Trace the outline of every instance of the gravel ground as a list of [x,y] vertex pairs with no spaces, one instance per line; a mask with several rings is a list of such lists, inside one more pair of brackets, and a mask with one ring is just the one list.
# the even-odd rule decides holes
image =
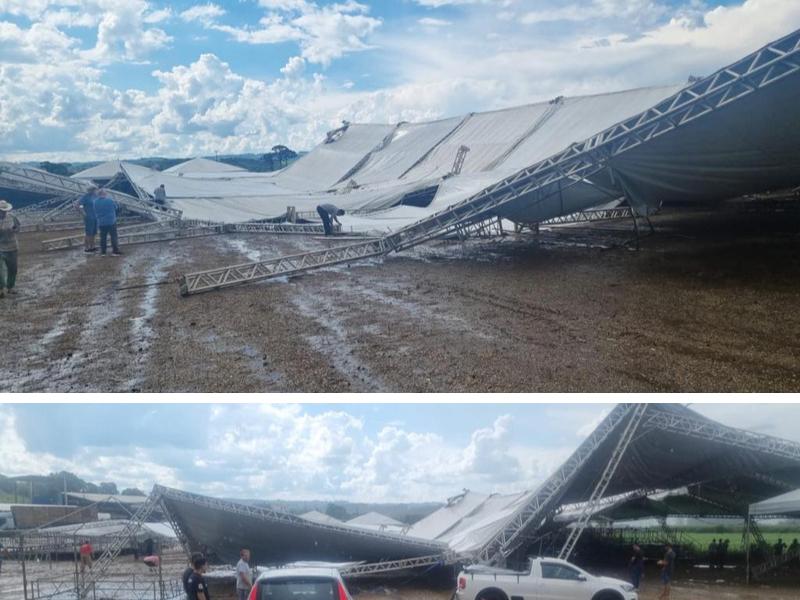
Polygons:
[[560,228],[540,235],[510,236],[498,242],[436,243],[384,259],[333,268],[293,278],[182,298],[174,281],[180,273],[323,247],[330,242],[307,237],[254,234],[217,236],[127,247],[122,258],[86,256],[80,251],[40,252],[39,241],[68,232],[21,234],[19,297],[0,301],[5,342],[0,348],[0,391],[237,392],[286,391],[520,391],[798,391],[800,387],[800,222],[784,217],[770,219],[691,213],[659,215],[654,221],[658,232],[642,240],[641,251],[631,250],[629,222]]

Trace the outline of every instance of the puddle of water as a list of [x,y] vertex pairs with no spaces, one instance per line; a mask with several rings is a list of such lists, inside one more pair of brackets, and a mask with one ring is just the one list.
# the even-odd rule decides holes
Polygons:
[[290,300],[302,314],[309,317],[326,330],[325,334],[304,336],[314,350],[326,356],[331,362],[336,370],[347,378],[355,390],[359,390],[379,392],[387,391],[387,387],[381,379],[370,371],[355,355],[355,349],[349,342],[346,329],[342,321],[336,314],[338,310],[337,306],[326,297],[303,295],[293,295]]
[[284,375],[279,371],[269,369],[268,357],[251,345],[243,343],[241,345],[224,339],[219,337],[216,333],[210,332],[204,336],[204,341],[211,350],[216,353],[230,353],[234,354],[239,353],[245,356],[248,360],[249,369],[258,380],[267,385],[273,387],[282,385],[285,381]]

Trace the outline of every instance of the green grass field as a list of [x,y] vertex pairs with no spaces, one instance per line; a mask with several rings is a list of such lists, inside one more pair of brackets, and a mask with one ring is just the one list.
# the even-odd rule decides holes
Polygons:
[[[689,543],[699,552],[706,551],[713,540],[726,539],[730,540],[729,547],[729,552],[744,552],[744,541],[742,537],[742,531],[731,528],[727,528],[724,530],[704,530],[700,531],[694,530],[678,530],[679,538],[685,543]],[[763,530],[762,534],[764,538],[771,546],[775,544],[779,538],[783,539],[784,543],[788,546],[794,538],[800,539],[800,531],[796,530],[777,531],[769,530]],[[635,533],[631,532],[626,538],[634,539]]]

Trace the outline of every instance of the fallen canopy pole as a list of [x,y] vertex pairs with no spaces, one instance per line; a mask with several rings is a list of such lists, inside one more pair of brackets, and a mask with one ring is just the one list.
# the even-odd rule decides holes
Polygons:
[[570,185],[604,171],[611,159],[696,121],[789,76],[800,73],[800,29],[766,46],[705,78],[694,83],[654,106],[552,156],[530,166],[462,201],[370,244],[359,244],[332,249],[323,254],[318,252],[183,275],[180,292],[184,295],[280,276],[296,274],[312,269],[403,250],[463,227],[495,217],[498,209],[520,198],[528,198],[532,207],[552,195],[553,184]]

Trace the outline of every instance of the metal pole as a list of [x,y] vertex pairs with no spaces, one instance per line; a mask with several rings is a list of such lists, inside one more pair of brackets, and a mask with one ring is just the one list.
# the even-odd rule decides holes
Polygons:
[[80,600],[80,584],[78,566],[77,543],[73,536],[73,553],[75,573],[75,582],[76,600]]
[[751,557],[750,539],[751,519],[749,507],[748,508],[747,519],[746,523],[745,536],[746,560],[746,584],[749,585],[750,583],[750,555]]
[[24,543],[24,537],[20,534],[20,545],[21,561],[23,582],[24,596],[24,600],[28,600],[27,578],[26,567],[26,561]]

